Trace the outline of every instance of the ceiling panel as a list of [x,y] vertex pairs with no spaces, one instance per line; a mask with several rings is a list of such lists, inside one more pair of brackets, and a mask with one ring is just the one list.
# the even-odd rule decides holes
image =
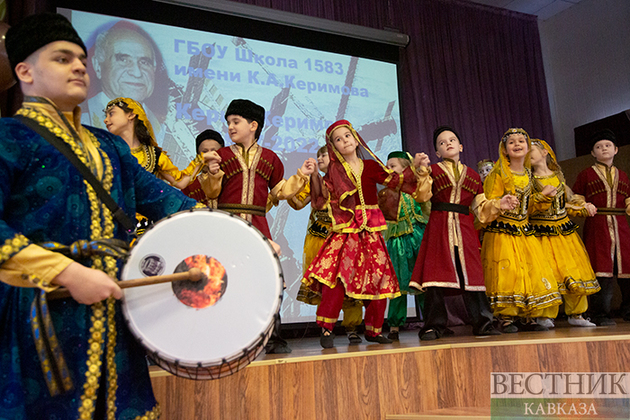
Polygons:
[[582,0],[465,0],[472,2],[494,7],[535,15],[541,20],[545,20],[559,13],[580,2]]

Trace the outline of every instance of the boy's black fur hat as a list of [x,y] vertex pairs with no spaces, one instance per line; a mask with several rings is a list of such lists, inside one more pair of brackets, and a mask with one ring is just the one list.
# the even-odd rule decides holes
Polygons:
[[437,144],[436,144],[438,136],[443,132],[445,131],[449,131],[453,132],[461,144],[461,139],[458,133],[452,127],[445,125],[441,126],[434,130],[433,137],[434,147],[436,151],[437,149]]
[[264,125],[265,113],[265,109],[261,106],[249,100],[245,99],[234,99],[229,105],[225,114],[225,118],[227,121],[227,117],[231,115],[238,115],[244,118],[255,121],[257,122],[260,130]]
[[599,141],[604,140],[608,140],[612,142],[617,146],[617,141],[614,133],[609,129],[604,129],[596,132],[591,136],[590,141],[591,150],[592,150],[595,144]]
[[82,40],[68,19],[59,14],[53,13],[41,13],[29,16],[7,30],[5,41],[5,46],[12,71],[15,78],[15,69],[16,65],[25,60],[32,54],[39,49],[55,41],[67,41],[76,44],[81,47],[87,56],[87,50]]
[[226,146],[225,145],[224,141],[221,135],[216,131],[211,129],[207,129],[200,133],[196,138],[196,149],[199,153],[199,148],[202,142],[206,140],[215,140],[222,147]]

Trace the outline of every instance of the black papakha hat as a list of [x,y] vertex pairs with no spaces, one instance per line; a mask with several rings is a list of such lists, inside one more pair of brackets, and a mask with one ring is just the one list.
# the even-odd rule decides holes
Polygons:
[[81,47],[87,56],[87,50],[82,40],[68,19],[59,14],[51,13],[42,13],[29,16],[24,19],[16,25],[9,28],[6,34],[5,45],[12,72],[15,74],[15,69],[16,65],[25,60],[32,54],[39,49],[55,41],[67,41],[76,44]]
[[457,138],[460,142],[461,144],[461,139],[457,132],[451,127],[449,126],[444,125],[439,127],[434,131],[433,135],[434,147],[436,151],[437,149],[437,144],[436,144],[438,136],[443,132],[446,131],[450,131],[454,133]]
[[207,129],[200,133],[196,138],[196,146],[197,152],[199,152],[199,148],[202,142],[206,140],[215,140],[222,147],[226,146],[225,145],[224,141],[221,135],[216,131],[211,129]]
[[264,127],[265,109],[261,106],[247,99],[234,99],[229,105],[225,114],[225,119],[231,115],[238,115],[244,118],[258,122],[258,128],[260,131]]
[[617,143],[615,135],[610,129],[604,129],[596,132],[591,136],[590,141],[591,150],[592,150],[595,144],[599,141],[604,140],[608,140],[612,142],[617,146]]

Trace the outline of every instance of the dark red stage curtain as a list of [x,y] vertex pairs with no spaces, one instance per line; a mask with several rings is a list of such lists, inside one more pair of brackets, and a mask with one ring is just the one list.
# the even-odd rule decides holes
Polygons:
[[463,161],[473,167],[482,158],[498,158],[498,143],[504,131],[511,127],[522,127],[534,138],[546,139],[553,147],[553,130],[544,72],[537,20],[532,16],[455,0],[235,0],[244,3],[380,29],[393,28],[410,36],[411,40],[408,46],[401,50],[401,88],[404,140],[408,151],[414,153],[420,151],[430,152],[433,159],[432,132],[438,125],[450,124],[458,130],[464,145]]

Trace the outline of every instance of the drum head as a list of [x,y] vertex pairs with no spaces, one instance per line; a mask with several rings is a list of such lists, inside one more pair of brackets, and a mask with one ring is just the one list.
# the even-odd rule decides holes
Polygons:
[[192,366],[204,366],[219,365],[225,359],[238,355],[262,340],[280,307],[283,284],[281,267],[272,247],[259,231],[240,218],[221,211],[204,209],[178,213],[157,223],[141,237],[133,248],[122,274],[123,280],[184,271],[189,267],[198,266],[207,276],[202,284],[186,281],[124,289],[124,312],[131,330],[152,355],[171,363]]

